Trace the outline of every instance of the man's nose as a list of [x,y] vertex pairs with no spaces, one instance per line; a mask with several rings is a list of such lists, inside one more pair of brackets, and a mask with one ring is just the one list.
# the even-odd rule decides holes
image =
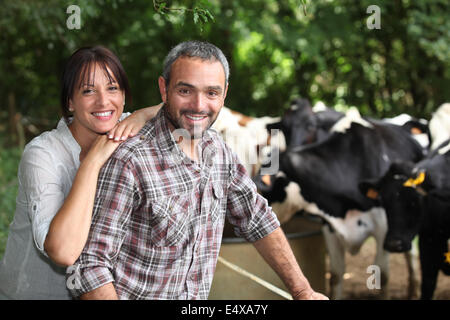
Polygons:
[[192,106],[193,110],[197,111],[198,112],[204,111],[205,107],[205,97],[203,97],[202,93],[198,93],[193,96]]

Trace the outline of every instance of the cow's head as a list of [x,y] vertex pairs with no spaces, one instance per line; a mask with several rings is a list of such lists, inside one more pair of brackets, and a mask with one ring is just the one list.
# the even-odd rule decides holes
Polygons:
[[301,190],[299,185],[287,177],[285,173],[281,171],[274,175],[261,175],[253,177],[253,179],[257,187],[260,194],[267,199],[269,204],[272,208],[280,222],[282,224],[290,220],[295,214],[303,209],[306,203],[301,194]]
[[424,171],[417,171],[412,163],[393,163],[385,175],[381,178],[376,180],[363,182],[359,185],[361,192],[379,204],[385,209],[388,223],[388,231],[384,243],[384,248],[389,251],[394,252],[402,252],[411,250],[411,242],[418,232],[420,227],[423,216],[423,198],[426,193],[422,186],[426,177]]
[[287,195],[285,189],[288,185],[290,183],[290,179],[286,177],[284,173],[280,171],[275,175],[257,175],[252,178],[254,182],[257,187],[258,191],[263,197],[267,199],[269,204],[276,202],[282,202],[286,200]]
[[281,120],[280,127],[284,135],[285,135],[286,143],[289,147],[293,147],[310,143],[315,142],[316,138],[317,124],[317,120],[309,101],[305,99],[299,98],[292,101],[290,108],[286,111]]

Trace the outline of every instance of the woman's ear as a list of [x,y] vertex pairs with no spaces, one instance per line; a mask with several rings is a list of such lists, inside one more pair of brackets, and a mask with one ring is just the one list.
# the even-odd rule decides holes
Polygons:
[[73,104],[71,99],[69,99],[69,109],[68,107],[69,111],[70,112],[74,112]]

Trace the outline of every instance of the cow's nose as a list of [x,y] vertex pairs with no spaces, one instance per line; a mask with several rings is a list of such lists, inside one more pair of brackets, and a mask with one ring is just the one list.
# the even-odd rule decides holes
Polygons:
[[394,252],[402,252],[407,251],[407,250],[403,244],[402,240],[398,239],[386,239],[384,243],[384,247],[387,251]]

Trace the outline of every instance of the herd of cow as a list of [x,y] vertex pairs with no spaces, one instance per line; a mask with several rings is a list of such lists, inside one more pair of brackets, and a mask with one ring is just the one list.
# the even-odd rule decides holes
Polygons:
[[[418,294],[419,283],[418,278],[417,251],[411,242],[418,234],[421,277],[421,299],[432,299],[439,270],[450,275],[450,133],[450,103],[444,104],[438,108],[429,122],[403,114],[395,118],[379,120],[361,116],[355,108],[343,114],[318,103],[313,108],[307,99],[296,99],[281,118],[252,118],[226,108],[222,110],[214,126],[245,164],[259,191],[268,201],[282,223],[287,222],[294,214],[301,212],[321,217],[324,223],[322,229],[330,260],[330,297],[336,299],[342,298],[342,281],[345,270],[345,251],[356,254],[369,236],[373,236],[378,244],[374,264],[381,268],[381,298],[388,299],[389,261],[389,252],[405,252],[409,274],[408,297],[415,298]],[[277,155],[277,171],[270,174],[260,174],[266,167],[272,167],[273,154]],[[249,162],[249,153],[255,155]]]

